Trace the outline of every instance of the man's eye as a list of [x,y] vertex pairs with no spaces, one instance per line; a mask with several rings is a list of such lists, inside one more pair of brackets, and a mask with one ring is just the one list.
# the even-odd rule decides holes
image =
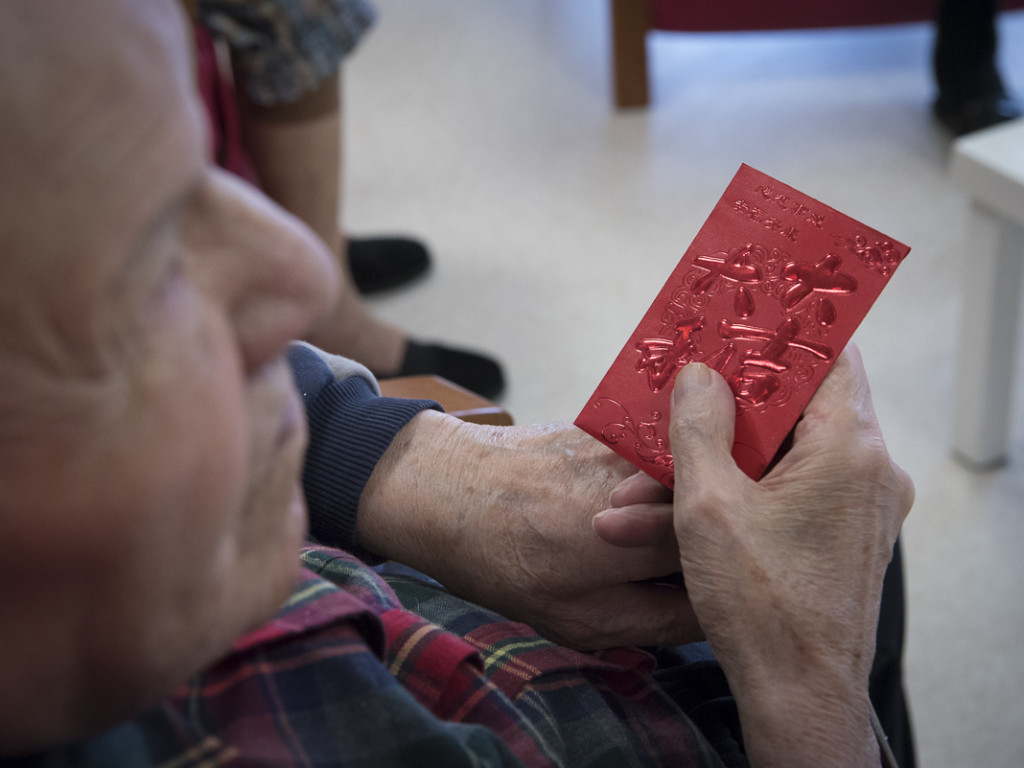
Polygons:
[[165,259],[163,266],[162,282],[166,284],[183,278],[185,273],[184,260],[180,247],[174,250],[173,254]]
[[186,251],[181,240],[179,223],[175,219],[162,226],[150,243],[149,262],[146,272],[148,301],[158,305],[163,305],[186,284],[187,271],[186,266]]
[[154,263],[155,273],[159,275],[158,281],[163,284],[180,278],[184,272],[184,248],[181,235],[181,219],[178,214],[169,218],[161,225],[151,243],[151,257]]

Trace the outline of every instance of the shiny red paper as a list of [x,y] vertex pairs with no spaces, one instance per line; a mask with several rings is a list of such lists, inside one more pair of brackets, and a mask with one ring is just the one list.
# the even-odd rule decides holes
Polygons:
[[743,165],[574,423],[671,488],[674,468],[667,434],[672,386],[677,373],[687,362],[700,361],[720,372],[731,385],[736,401],[736,429],[733,456],[741,470],[759,480],[825,376],[909,248],[802,193],[750,167]]

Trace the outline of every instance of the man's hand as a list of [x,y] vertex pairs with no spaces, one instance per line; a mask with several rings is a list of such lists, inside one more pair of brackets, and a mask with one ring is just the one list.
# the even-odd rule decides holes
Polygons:
[[576,647],[591,649],[622,645],[688,641],[702,637],[683,589],[644,581],[679,571],[679,555],[671,531],[659,541],[626,549],[610,544],[596,536],[593,519],[599,512],[613,506],[612,492],[634,470],[627,462],[578,429],[568,425],[498,428],[467,424],[434,412],[423,412],[401,431],[371,478],[360,504],[358,530],[361,543],[372,551],[420,569],[452,591],[515,620],[526,622],[553,640]]
[[[867,681],[873,654],[882,580],[897,535],[914,497],[908,476],[890,460],[875,418],[859,355],[853,347],[839,359],[797,426],[793,447],[760,482],[752,482],[731,460],[735,405],[726,381],[707,367],[693,363],[682,370],[675,388],[671,439],[675,460],[674,524],[689,598],[736,696],[753,765],[878,765],[878,751],[870,732]],[[615,492],[624,507],[601,516],[596,530],[611,541],[642,546],[665,527],[664,507],[650,501],[655,492],[651,483],[634,478]]]

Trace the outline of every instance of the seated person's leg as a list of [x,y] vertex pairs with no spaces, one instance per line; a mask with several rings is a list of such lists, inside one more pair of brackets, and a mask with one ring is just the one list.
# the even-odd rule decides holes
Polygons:
[[1008,93],[996,65],[998,0],[940,0],[937,17],[933,64],[935,79],[939,94],[934,106],[936,117],[955,135],[961,135],[1021,116],[1021,107]]

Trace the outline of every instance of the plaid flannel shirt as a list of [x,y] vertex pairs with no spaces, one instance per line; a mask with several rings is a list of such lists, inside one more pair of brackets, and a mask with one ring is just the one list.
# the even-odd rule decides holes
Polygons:
[[623,766],[646,765],[710,768],[746,764],[736,753],[718,754],[657,679],[651,654],[632,648],[587,654],[552,645],[527,628],[450,595],[428,581],[404,576],[384,578],[350,554],[325,547],[308,547],[302,554],[306,569],[290,600],[269,623],[239,640],[228,655],[179,690],[158,709],[77,746],[18,762],[25,765],[67,766],[374,766]]

